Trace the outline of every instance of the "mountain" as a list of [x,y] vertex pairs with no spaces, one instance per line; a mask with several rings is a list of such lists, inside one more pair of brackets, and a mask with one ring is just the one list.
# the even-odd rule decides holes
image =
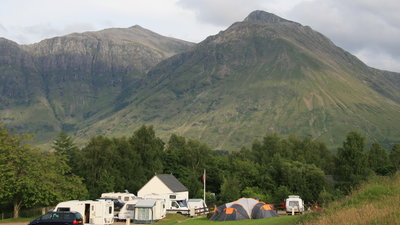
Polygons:
[[89,137],[99,132],[109,135],[123,135],[142,124],[153,124],[162,137],[167,137],[172,133],[201,140],[218,149],[237,149],[268,133],[275,132],[279,134],[296,134],[302,136],[310,136],[325,142],[331,147],[340,145],[348,131],[355,130],[363,131],[370,140],[376,140],[388,144],[400,141],[400,74],[370,68],[354,56],[337,46],[326,37],[310,28],[263,11],[254,11],[244,21],[235,23],[226,30],[208,38],[191,49],[166,59],[150,70],[137,88],[116,102],[119,111],[79,130],[76,135],[83,137]]
[[100,116],[112,115],[115,110],[114,104],[117,99],[131,92],[149,70],[163,60],[192,47],[193,43],[162,36],[138,26],[127,28],[118,28],[108,29],[96,32],[76,33],[65,36],[48,39],[32,45],[20,45],[5,39],[0,39],[0,122],[13,131],[21,133],[36,133],[35,142],[45,142],[50,140],[61,130],[72,132],[76,131],[78,126],[84,122],[98,121]]

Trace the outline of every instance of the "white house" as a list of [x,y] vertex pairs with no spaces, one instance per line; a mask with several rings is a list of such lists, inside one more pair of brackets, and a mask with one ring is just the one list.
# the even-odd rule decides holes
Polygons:
[[147,195],[155,195],[172,194],[181,195],[185,196],[187,201],[189,198],[189,194],[188,189],[171,174],[159,174],[157,175],[156,175],[152,178],[138,191],[137,196],[140,197],[144,197]]

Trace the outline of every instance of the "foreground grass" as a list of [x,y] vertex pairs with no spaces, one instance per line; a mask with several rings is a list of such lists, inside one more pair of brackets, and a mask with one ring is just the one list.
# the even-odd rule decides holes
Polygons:
[[399,211],[400,195],[400,173],[398,173],[392,177],[374,177],[369,183],[362,186],[359,190],[355,191],[349,196],[342,200],[333,203],[326,209],[320,212],[312,213],[302,217],[299,224],[304,225],[335,225],[339,224],[348,225],[352,224],[363,225],[385,225],[400,224],[400,215]]
[[33,220],[35,218],[21,218],[13,219],[15,218],[12,218],[8,219],[0,220],[0,223],[12,223],[23,222],[27,222],[27,223]]
[[177,224],[188,225],[208,225],[213,224],[218,225],[290,225],[294,224],[298,221],[299,217],[297,216],[283,216],[279,217],[262,219],[252,220],[230,221],[221,222],[219,221],[211,221],[206,218],[188,218],[183,216],[177,215],[167,215],[169,216],[156,224],[167,225],[173,225]]

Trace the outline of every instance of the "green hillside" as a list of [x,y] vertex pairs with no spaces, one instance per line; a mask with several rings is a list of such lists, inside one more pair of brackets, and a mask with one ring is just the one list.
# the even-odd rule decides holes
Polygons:
[[98,121],[97,114],[108,115],[113,114],[116,99],[125,91],[131,91],[148,71],[162,60],[190,48],[194,44],[187,42],[162,36],[138,26],[127,28],[114,28],[96,32],[76,33],[65,36],[48,39],[32,45],[19,45],[5,39],[0,39],[0,122],[17,133],[35,133],[34,143],[42,143],[50,141],[59,131],[74,132],[82,121]]
[[339,224],[380,225],[400,224],[400,215],[398,212],[398,205],[400,198],[400,174],[398,173],[392,177],[375,177],[367,183],[357,190],[356,190],[347,197],[339,201],[334,202],[321,212],[310,214],[304,217],[299,224],[306,225],[322,225]]
[[173,133],[200,140],[215,148],[228,150],[239,149],[242,145],[271,132],[282,134],[297,134],[301,136],[310,136],[326,143],[331,147],[339,145],[349,130],[361,130],[369,139],[391,144],[400,141],[399,131],[400,121],[400,92],[399,88],[400,74],[377,70],[367,66],[349,53],[336,46],[327,38],[310,28],[262,11],[254,11],[242,22],[235,23],[226,30],[208,38],[190,50],[163,61],[147,73],[144,81],[131,96],[124,96],[119,103],[121,110],[93,124],[83,124],[76,135],[83,137],[88,137],[100,133],[111,135],[125,135],[142,124],[153,124],[163,138]]

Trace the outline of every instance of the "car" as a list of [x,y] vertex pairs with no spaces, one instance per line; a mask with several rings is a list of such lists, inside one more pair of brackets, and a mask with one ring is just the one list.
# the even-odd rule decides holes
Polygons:
[[30,222],[28,225],[83,225],[83,219],[82,215],[78,212],[72,212],[61,211],[57,212],[48,212],[47,214],[43,215],[36,219]]

